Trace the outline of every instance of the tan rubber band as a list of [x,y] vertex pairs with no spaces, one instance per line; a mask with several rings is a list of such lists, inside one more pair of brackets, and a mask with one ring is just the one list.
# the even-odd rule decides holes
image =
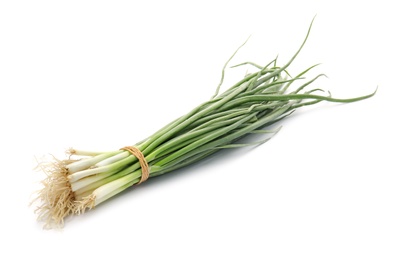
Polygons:
[[136,185],[140,184],[148,179],[150,171],[149,170],[149,166],[143,154],[137,147],[131,146],[127,146],[120,149],[121,150],[125,150],[129,152],[133,155],[138,159],[141,166],[142,173],[140,181]]

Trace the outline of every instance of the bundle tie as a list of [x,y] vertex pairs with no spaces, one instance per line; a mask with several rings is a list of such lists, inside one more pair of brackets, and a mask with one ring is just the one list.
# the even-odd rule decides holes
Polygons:
[[136,184],[138,185],[145,181],[149,178],[149,173],[150,173],[148,164],[143,153],[136,147],[132,146],[127,146],[122,148],[119,150],[124,150],[129,152],[137,158],[140,164],[142,173],[140,181]]

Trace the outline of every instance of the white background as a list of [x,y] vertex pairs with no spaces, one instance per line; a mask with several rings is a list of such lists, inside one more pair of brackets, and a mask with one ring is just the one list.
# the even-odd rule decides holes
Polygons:
[[[244,1],[69,1],[0,1],[0,60],[1,170],[0,259],[81,259],[86,258],[133,259],[398,259],[398,173],[396,164],[397,150],[396,62],[398,58],[397,18],[393,1]],[[308,43],[290,70],[293,75],[316,63],[323,63],[315,72],[328,74],[329,79],[320,79],[315,85],[331,90],[334,96],[342,98],[369,94],[379,85],[377,96],[365,101],[343,105],[322,103],[316,107],[300,110],[283,123],[283,128],[271,141],[254,149],[244,149],[227,152],[189,168],[155,179],[128,191],[84,215],[68,219],[64,230],[44,230],[28,205],[44,174],[34,171],[36,157],[52,154],[60,158],[68,147],[97,150],[110,150],[133,144],[210,97],[219,81],[222,66],[239,45],[251,34],[251,38],[232,64],[248,60],[264,64],[279,54],[279,62],[286,62],[299,46],[314,15],[317,15]],[[226,70],[226,87],[245,75],[244,69]]]

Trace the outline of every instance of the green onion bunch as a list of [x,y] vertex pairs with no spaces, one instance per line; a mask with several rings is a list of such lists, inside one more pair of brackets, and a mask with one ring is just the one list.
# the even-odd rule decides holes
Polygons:
[[[134,145],[144,156],[149,168],[149,178],[164,174],[194,163],[225,148],[233,148],[262,143],[270,138],[253,143],[239,143],[240,138],[253,134],[265,134],[274,133],[279,129],[269,130],[264,129],[292,114],[296,108],[315,104],[321,101],[342,102],[352,102],[362,100],[370,97],[374,94],[348,99],[336,99],[321,89],[308,87],[315,81],[324,74],[321,74],[309,80],[304,80],[304,75],[317,65],[312,66],[293,77],[286,71],[302,49],[310,33],[311,25],[302,44],[289,61],[284,66],[278,66],[276,58],[263,67],[251,62],[242,63],[236,66],[250,65],[254,67],[255,72],[248,74],[242,79],[224,92],[219,94],[222,79],[214,96],[208,101],[196,107],[188,113],[173,121],[144,140]],[[48,227],[64,224],[64,218],[71,215],[84,213],[86,209],[91,209],[115,195],[137,184],[141,181],[143,170],[137,157],[130,152],[122,149],[108,152],[94,152],[69,149],[69,159],[40,164],[41,169],[47,173],[47,177],[43,182],[43,188],[39,193],[38,198],[41,203],[37,209],[39,219],[45,221]],[[224,70],[234,54],[224,67],[222,75],[224,76]]]

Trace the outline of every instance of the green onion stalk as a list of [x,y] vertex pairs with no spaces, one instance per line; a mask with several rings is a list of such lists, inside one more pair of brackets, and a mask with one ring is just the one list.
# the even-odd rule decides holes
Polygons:
[[[198,106],[186,114],[168,124],[144,140],[134,145],[143,155],[148,166],[149,178],[165,174],[194,163],[223,149],[234,148],[263,143],[273,136],[279,129],[267,130],[270,126],[292,114],[297,108],[312,105],[322,101],[349,103],[372,97],[375,93],[363,96],[347,99],[340,99],[334,98],[323,90],[318,88],[308,88],[312,83],[324,75],[320,74],[309,80],[305,80],[304,76],[317,65],[312,66],[293,77],[286,71],[301,51],[309,35],[312,25],[312,21],[305,38],[299,49],[285,65],[278,67],[276,58],[263,67],[249,61],[235,66],[248,65],[254,67],[255,72],[246,75],[238,82],[222,93],[219,92],[224,76],[226,66],[242,45],[238,49],[227,62],[222,71],[222,78],[214,96],[208,101]],[[142,180],[143,170],[141,162],[128,150],[118,150],[106,152],[95,152],[70,149],[68,159],[39,164],[40,168],[47,174],[47,178],[43,181],[43,188],[38,194],[39,205],[37,209],[38,219],[44,221],[47,227],[60,226],[64,225],[64,218],[70,215],[82,214],[88,209],[92,209],[115,195],[137,184]],[[266,138],[254,143],[242,143],[238,141],[242,138],[254,134],[272,134]]]

